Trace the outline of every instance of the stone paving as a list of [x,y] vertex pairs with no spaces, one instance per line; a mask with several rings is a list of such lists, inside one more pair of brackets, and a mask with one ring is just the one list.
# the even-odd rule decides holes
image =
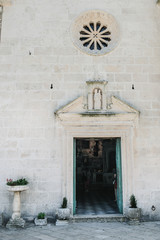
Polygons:
[[120,223],[116,222],[112,223],[96,223],[98,222],[91,223],[87,223],[81,222],[83,223],[70,223],[64,226],[56,226],[52,224],[48,224],[47,226],[39,227],[30,224],[24,229],[13,230],[9,230],[5,228],[0,228],[0,240],[74,240],[111,240],[109,239],[116,240],[160,240],[160,222],[146,222],[139,225],[129,225],[126,223]]

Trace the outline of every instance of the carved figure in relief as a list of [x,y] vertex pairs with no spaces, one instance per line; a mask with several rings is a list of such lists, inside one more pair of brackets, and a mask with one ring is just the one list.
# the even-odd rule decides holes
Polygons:
[[93,91],[93,109],[97,109],[98,110],[102,109],[102,90],[99,88],[95,88]]

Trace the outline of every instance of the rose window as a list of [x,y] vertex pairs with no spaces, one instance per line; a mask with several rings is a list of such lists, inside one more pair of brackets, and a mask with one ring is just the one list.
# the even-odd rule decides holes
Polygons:
[[85,13],[79,16],[71,26],[73,42],[79,49],[85,53],[92,55],[103,55],[113,50],[117,45],[119,38],[119,28],[117,23],[114,17],[106,12],[93,10]]
[[102,25],[100,22],[92,22],[87,25],[84,25],[82,30],[80,32],[80,40],[81,40],[84,47],[88,47],[91,50],[100,50],[103,48],[109,47],[108,46],[108,42],[112,41],[111,40],[111,33],[112,32],[108,31],[107,26]]

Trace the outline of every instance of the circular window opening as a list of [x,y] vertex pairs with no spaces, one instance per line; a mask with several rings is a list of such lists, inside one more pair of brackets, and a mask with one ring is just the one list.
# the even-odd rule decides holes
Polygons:
[[84,25],[82,31],[80,31],[80,37],[79,39],[81,40],[84,47],[88,47],[91,50],[101,50],[104,48],[108,47],[108,42],[112,41],[111,40],[111,33],[112,32],[108,31],[107,26],[101,24],[101,22],[92,22],[87,25]]
[[72,31],[73,41],[76,46],[82,51],[91,55],[101,55],[105,54],[109,52],[115,48],[118,42],[119,36],[119,28],[117,23],[114,17],[111,15],[105,12],[99,11],[89,11],[91,12],[87,12],[82,15],[78,17],[72,26]]

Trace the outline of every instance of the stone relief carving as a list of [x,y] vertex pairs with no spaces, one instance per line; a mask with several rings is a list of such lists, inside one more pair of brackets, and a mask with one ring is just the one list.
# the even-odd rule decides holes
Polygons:
[[93,109],[96,110],[101,110],[102,108],[102,90],[99,88],[95,88],[93,91]]
[[95,80],[91,81],[87,81],[87,91],[88,89],[87,96],[87,100],[85,104],[84,103],[84,108],[91,111],[102,111],[107,110],[107,102],[106,89],[107,81],[99,80]]
[[108,110],[111,109],[112,109],[112,104],[113,106],[112,99],[111,98],[107,98],[107,102],[106,107]]

